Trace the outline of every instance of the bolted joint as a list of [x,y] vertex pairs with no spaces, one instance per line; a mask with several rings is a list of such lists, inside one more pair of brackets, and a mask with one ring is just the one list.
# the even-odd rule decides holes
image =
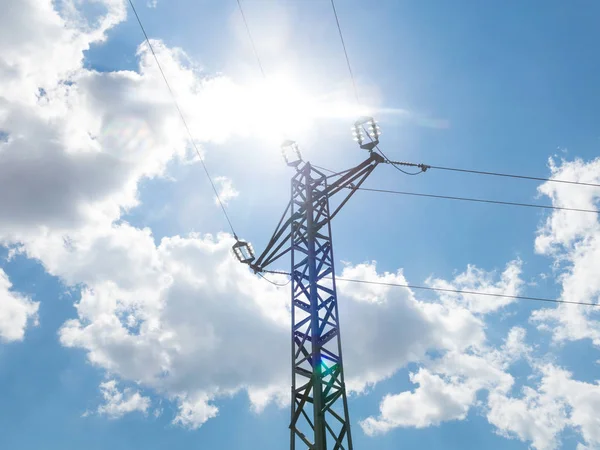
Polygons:
[[386,162],[382,155],[379,155],[381,154],[375,152],[371,152],[370,156],[371,160],[375,161],[377,163],[384,163]]

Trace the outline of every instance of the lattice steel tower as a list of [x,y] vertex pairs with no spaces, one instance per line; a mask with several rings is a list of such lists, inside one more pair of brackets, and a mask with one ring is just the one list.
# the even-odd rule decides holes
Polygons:
[[[291,199],[271,239],[259,257],[255,259],[254,250],[249,243],[238,240],[232,249],[240,261],[248,264],[256,272],[263,272],[270,264],[291,252],[292,330],[292,401],[290,431],[290,449],[329,450],[353,450],[344,375],[331,229],[331,221],[379,163],[384,162],[383,157],[372,151],[378,143],[379,128],[371,117],[360,119],[353,127],[355,139],[362,148],[369,151],[369,157],[357,166],[345,171],[329,175],[302,160],[298,146],[293,141],[285,141],[282,147],[284,157],[288,165],[297,169],[291,181]],[[329,202],[334,198],[340,202],[332,206]]]

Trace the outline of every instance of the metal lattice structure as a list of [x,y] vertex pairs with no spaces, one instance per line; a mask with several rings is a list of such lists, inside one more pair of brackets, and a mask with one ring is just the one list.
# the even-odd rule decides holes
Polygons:
[[[292,179],[292,217],[296,211],[302,212],[293,223],[291,240],[292,258],[292,380],[291,449],[295,450],[298,439],[310,448],[352,449],[352,442],[342,360],[342,355],[331,231],[327,178],[307,163]],[[306,411],[312,406],[312,414]]]
[[[290,450],[353,450],[344,375],[331,229],[331,221],[376,167],[384,158],[371,150],[375,144],[368,146],[359,140],[359,145],[369,151],[369,157],[356,167],[329,176],[302,160],[297,145],[289,140],[283,144],[291,151],[284,154],[287,164],[297,170],[291,181],[291,199],[271,239],[260,256],[255,259],[252,246],[240,240],[234,246],[234,252],[240,261],[248,264],[256,272],[260,272],[287,253],[291,253],[292,315],[292,401],[290,431]],[[332,207],[331,202],[334,198],[340,201]]]

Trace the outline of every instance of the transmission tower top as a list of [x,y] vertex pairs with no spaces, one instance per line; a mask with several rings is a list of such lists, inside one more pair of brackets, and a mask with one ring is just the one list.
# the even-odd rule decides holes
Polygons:
[[[369,152],[369,157],[356,167],[327,176],[316,170],[316,166],[312,166],[309,171],[316,180],[324,179],[326,187],[317,197],[327,197],[328,202],[330,197],[344,189],[350,189],[350,193],[331,214],[329,220],[333,218],[366,179],[377,164],[386,162],[384,158],[373,150],[378,146],[381,133],[380,127],[375,119],[369,116],[364,116],[357,119],[351,129],[353,138],[361,148]],[[252,245],[248,242],[238,238],[232,249],[234,255],[239,262],[246,264],[257,273],[261,272],[270,264],[291,250],[290,246],[284,248],[291,235],[291,226],[305,212],[302,205],[287,221],[283,220],[292,208],[292,201],[290,201],[270,241],[261,255],[257,258]],[[310,163],[303,160],[298,144],[292,140],[285,140],[281,145],[282,157],[287,165],[295,169],[297,173]],[[329,222],[322,222],[320,226],[325,225]]]
[[[386,162],[383,156],[374,151],[379,142],[380,128],[372,117],[363,117],[356,121],[352,129],[355,141],[370,154],[368,158],[357,166],[328,176],[309,162],[303,161],[297,142],[286,140],[281,147],[282,155],[287,165],[296,169],[291,181],[291,198],[270,240],[260,255],[256,256],[250,243],[238,239],[232,249],[237,259],[258,273],[289,252],[291,258],[292,380],[292,411],[290,427],[290,450],[296,450],[296,445],[313,450],[353,450],[343,365],[331,229],[331,221],[369,176],[378,164]],[[334,205],[330,204],[333,198],[340,201]]]

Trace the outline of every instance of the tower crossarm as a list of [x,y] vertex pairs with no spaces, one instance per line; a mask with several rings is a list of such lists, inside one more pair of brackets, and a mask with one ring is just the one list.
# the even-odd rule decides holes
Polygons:
[[[317,175],[327,179],[327,188],[320,192],[315,194],[312,201],[319,201],[319,199],[327,199],[331,201],[341,191],[346,193],[332,210],[328,217],[318,218],[314,225],[317,231],[332,220],[369,176],[378,164],[385,162],[378,153],[370,152],[370,157],[351,169],[328,176],[313,166],[311,172]],[[277,260],[291,251],[290,240],[293,232],[292,224],[302,221],[306,214],[306,205],[298,201],[294,208],[291,200],[288,204],[272,236],[263,251],[250,266],[256,272],[260,272]],[[291,209],[296,210],[288,216]],[[300,166],[297,171],[300,173]]]

